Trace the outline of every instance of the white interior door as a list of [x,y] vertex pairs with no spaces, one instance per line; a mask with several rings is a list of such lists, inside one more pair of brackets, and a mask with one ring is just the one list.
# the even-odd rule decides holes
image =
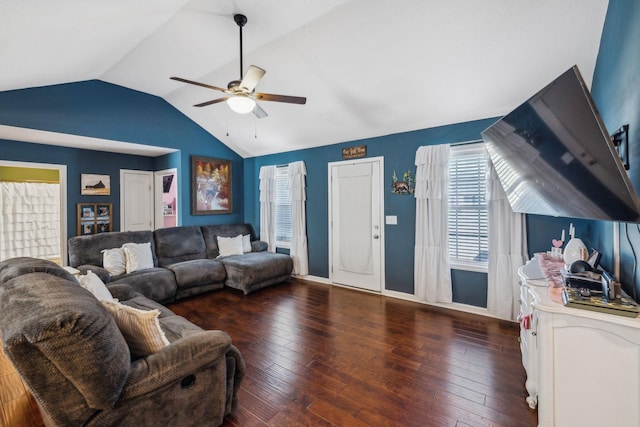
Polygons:
[[153,172],[146,171],[126,170],[120,170],[121,217],[120,226],[121,231],[129,231],[154,230],[154,205],[153,182]]
[[382,220],[383,216],[383,185],[382,180],[383,158],[372,158],[359,161],[336,162],[329,164],[330,190],[329,200],[330,210],[330,278],[332,282],[379,292],[384,288],[384,232]]

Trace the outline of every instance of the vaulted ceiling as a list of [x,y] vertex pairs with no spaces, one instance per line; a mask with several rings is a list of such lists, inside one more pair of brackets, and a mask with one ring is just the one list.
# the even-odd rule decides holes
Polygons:
[[[0,91],[97,79],[161,97],[245,158],[502,115],[506,113],[576,63],[588,85],[592,79],[608,0],[320,0],[19,0],[0,0]],[[228,81],[240,78],[238,29],[232,17],[236,13],[244,13],[249,19],[243,31],[245,70],[252,63],[268,71],[256,90],[264,92],[308,97],[307,105],[259,102],[270,116],[262,119],[231,112],[224,103],[196,109],[194,104],[220,97],[219,92],[170,80],[171,75],[226,88]]]

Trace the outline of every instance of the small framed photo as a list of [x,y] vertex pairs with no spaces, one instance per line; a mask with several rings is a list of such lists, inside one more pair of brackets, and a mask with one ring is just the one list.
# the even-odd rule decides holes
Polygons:
[[85,219],[91,219],[95,217],[94,207],[92,206],[86,206],[82,207],[82,218]]
[[106,218],[110,217],[110,206],[108,205],[98,205],[97,207],[98,211],[98,215],[97,213],[98,218]]
[[89,235],[94,234],[94,223],[92,222],[88,223],[81,223],[81,235]]
[[105,233],[111,231],[110,228],[110,223],[108,222],[101,222],[97,224],[97,233]]

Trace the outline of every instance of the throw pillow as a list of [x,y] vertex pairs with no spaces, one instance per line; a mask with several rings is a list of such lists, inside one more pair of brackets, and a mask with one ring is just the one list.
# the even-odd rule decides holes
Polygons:
[[252,252],[252,248],[250,239],[250,235],[244,235],[242,236],[243,248],[243,253],[247,253]]
[[112,275],[116,276],[125,273],[126,269],[125,256],[124,252],[122,248],[115,248],[111,249],[106,249],[102,251],[103,257],[103,267]]
[[148,310],[141,310],[113,301],[103,301],[102,303],[112,315],[116,323],[127,343],[131,353],[134,358],[139,358],[152,354],[169,345],[169,342],[160,326],[159,319],[160,312],[158,309]]
[[219,257],[235,255],[243,255],[243,240],[242,235],[239,235],[235,237],[222,237],[218,236],[217,240],[219,252]]
[[106,286],[99,277],[90,270],[88,270],[86,275],[79,275],[77,278],[81,286],[91,292],[98,300],[103,301],[113,301],[113,298]]
[[125,253],[126,267],[126,273],[130,273],[136,271],[151,268],[155,267],[154,266],[150,243],[146,242],[147,243],[125,243],[122,247]]

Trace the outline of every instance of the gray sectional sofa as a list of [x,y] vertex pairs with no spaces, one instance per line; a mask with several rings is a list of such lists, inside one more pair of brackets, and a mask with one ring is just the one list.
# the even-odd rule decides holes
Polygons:
[[[241,290],[246,294],[286,280],[291,277],[293,262],[290,256],[283,254],[266,252],[267,244],[258,240],[251,224],[232,224],[230,225],[184,226],[160,229],[152,231],[114,232],[70,238],[68,244],[69,265],[83,272],[91,270],[107,284],[126,283],[142,294],[160,303],[165,303],[227,286]],[[154,267],[113,277],[103,266],[103,250],[121,247],[124,243],[150,243]],[[250,235],[251,252],[238,255],[219,257],[218,237],[234,237],[240,235]]]
[[219,426],[237,405],[237,392],[245,372],[245,363],[241,354],[232,344],[229,335],[219,330],[206,331],[138,292],[126,284],[111,284],[107,289],[125,306],[144,311],[159,310],[157,321],[169,343],[152,354],[135,356],[131,348],[131,341],[113,316],[97,298],[79,284],[78,280],[63,268],[49,261],[30,258],[15,258],[0,262],[0,336],[4,351],[36,399],[47,426]]

